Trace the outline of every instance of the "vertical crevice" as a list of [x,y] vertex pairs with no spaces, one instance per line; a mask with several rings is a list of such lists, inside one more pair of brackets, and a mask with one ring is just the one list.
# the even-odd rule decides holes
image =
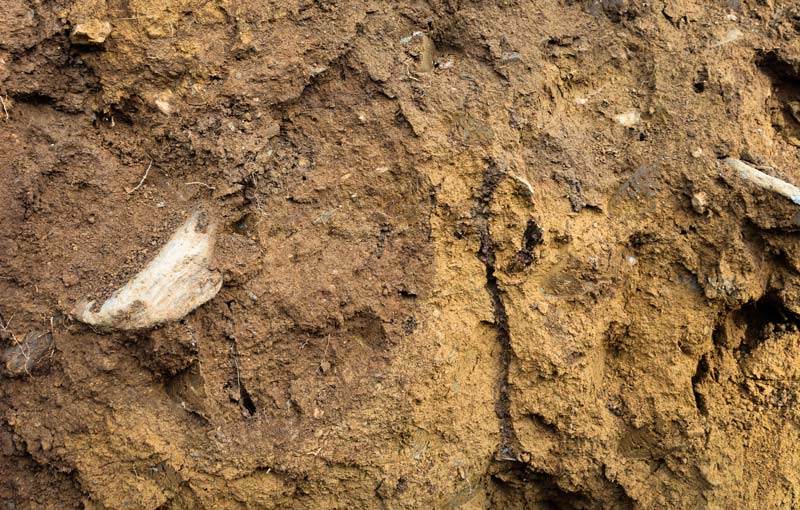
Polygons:
[[706,379],[709,373],[709,368],[708,357],[705,353],[699,360],[697,366],[696,371],[691,380],[696,406],[700,414],[704,416],[708,416],[708,403],[705,395],[700,388],[701,383]]
[[511,347],[507,313],[495,272],[496,264],[495,248],[490,229],[491,205],[496,187],[505,175],[494,161],[490,161],[488,167],[484,170],[482,184],[479,190],[473,212],[473,219],[480,241],[480,247],[476,256],[485,265],[486,277],[485,288],[490,298],[492,306],[497,340],[500,347],[500,371],[497,386],[497,395],[495,410],[500,425],[501,443],[498,449],[498,460],[517,461],[518,442],[510,414],[509,381],[509,369],[511,358]]
[[235,370],[235,375],[234,373],[236,388],[235,393],[235,397],[231,396],[231,400],[238,403],[246,414],[253,417],[256,413],[257,409],[241,378],[239,362],[239,355],[235,339],[228,337],[231,344],[231,351],[232,359]]

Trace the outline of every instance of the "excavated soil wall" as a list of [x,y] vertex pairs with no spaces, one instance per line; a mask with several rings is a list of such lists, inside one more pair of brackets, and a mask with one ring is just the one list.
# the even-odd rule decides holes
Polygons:
[[[800,206],[743,178],[725,161],[732,157],[786,182],[800,182],[800,6],[781,0],[496,0],[360,1],[328,0],[0,0],[0,509],[248,509],[796,509],[800,503]],[[216,227],[211,269],[223,277],[219,294],[180,320],[136,331],[94,328],[76,320],[73,310],[83,299],[103,299],[146,266],[177,227],[200,207]]]

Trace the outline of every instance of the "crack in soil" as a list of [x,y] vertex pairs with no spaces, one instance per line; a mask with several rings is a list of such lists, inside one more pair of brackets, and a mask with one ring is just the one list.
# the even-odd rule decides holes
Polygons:
[[238,400],[235,401],[246,411],[249,416],[254,416],[257,410],[255,405],[241,378],[240,368],[238,362],[239,356],[237,343],[235,339],[231,337],[227,337],[231,345],[231,353],[234,366],[237,386]]
[[497,332],[497,340],[500,346],[500,369],[497,392],[498,396],[495,406],[495,411],[500,423],[501,442],[497,454],[497,460],[516,462],[519,443],[513,425],[510,412],[510,400],[508,392],[511,351],[508,316],[495,273],[496,256],[490,228],[491,205],[496,187],[505,176],[505,172],[494,161],[490,161],[483,173],[483,179],[473,211],[473,218],[480,240],[480,248],[476,255],[486,268],[486,281],[485,288],[491,300],[494,318],[494,326]]

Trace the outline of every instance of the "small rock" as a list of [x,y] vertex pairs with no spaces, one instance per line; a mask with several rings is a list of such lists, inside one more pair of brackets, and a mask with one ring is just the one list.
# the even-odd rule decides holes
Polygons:
[[313,219],[312,224],[317,225],[324,224],[328,223],[333,216],[336,212],[336,208],[334,208],[326,211],[314,220]]
[[331,370],[331,366],[332,366],[330,362],[326,360],[325,360],[321,362],[319,367],[322,374],[326,374]]
[[440,58],[435,62],[437,62],[436,66],[441,70],[446,70],[451,68],[454,64],[454,62],[452,58],[442,59],[444,58]]
[[172,113],[172,109],[171,105],[167,102],[162,100],[157,99],[156,101],[155,99],[155,104],[159,111],[164,114],[166,115],[170,115]]
[[607,16],[613,20],[619,21],[623,18],[635,18],[638,14],[639,7],[637,0],[602,0],[600,3]]
[[516,182],[520,185],[520,190],[523,196],[527,198],[531,198],[534,194],[534,190],[531,184],[524,178],[520,176],[512,174],[512,176]]
[[4,366],[6,373],[12,377],[16,377],[31,373],[45,358],[51,354],[54,344],[52,335],[48,332],[35,330],[28,333],[23,342],[6,348],[0,357]]
[[627,112],[620,114],[614,116],[614,120],[618,123],[626,127],[632,127],[639,123],[641,119],[641,115],[637,110],[632,110]]
[[516,63],[521,61],[521,57],[520,53],[513,51],[515,52],[506,52],[501,55],[501,63],[505,64]]
[[419,31],[415,31],[410,35],[404,37],[400,39],[400,43],[404,45],[406,45],[412,41],[415,37],[422,36],[423,32]]
[[789,111],[796,122],[800,123],[800,101],[791,101],[787,103]]
[[705,214],[708,209],[708,198],[706,193],[702,192],[698,192],[692,195],[691,204],[694,211],[698,214]]
[[711,45],[712,48],[722,46],[736,41],[744,35],[743,32],[737,29],[732,29],[725,34],[720,40],[715,43]]
[[81,281],[76,274],[69,272],[65,272],[61,278],[63,283],[65,287],[69,287],[77,284]]
[[700,148],[695,148],[691,153],[691,154],[693,158],[698,158],[702,157],[703,153],[703,150]]
[[174,110],[170,102],[174,95],[171,91],[165,91],[160,94],[154,99],[154,103],[156,107],[159,111],[165,115],[171,115]]
[[103,21],[96,19],[90,19],[83,23],[76,25],[73,30],[70,37],[72,43],[79,45],[93,45],[98,46],[103,44],[112,31],[112,25],[107,21]]
[[267,126],[265,134],[266,138],[270,139],[280,135],[281,126],[279,122],[275,121]]

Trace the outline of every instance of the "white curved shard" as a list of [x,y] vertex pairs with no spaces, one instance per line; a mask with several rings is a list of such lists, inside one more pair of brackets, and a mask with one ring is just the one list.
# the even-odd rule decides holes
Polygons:
[[219,272],[209,270],[209,263],[213,249],[213,225],[209,224],[206,214],[197,210],[173,235],[169,241],[149,263],[130,281],[111,295],[97,311],[93,311],[96,301],[84,301],[78,304],[71,314],[83,323],[122,330],[134,330],[147,328],[163,323],[180,319],[199,306],[213,298],[221,288],[222,278]]

